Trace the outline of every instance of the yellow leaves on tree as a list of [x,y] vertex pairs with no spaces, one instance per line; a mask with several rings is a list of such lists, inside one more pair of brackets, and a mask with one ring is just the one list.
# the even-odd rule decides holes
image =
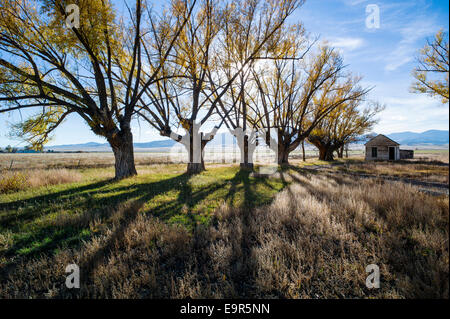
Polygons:
[[42,151],[43,147],[50,139],[50,134],[65,118],[67,114],[62,107],[52,107],[46,109],[44,112],[40,113],[12,126],[11,136],[19,137],[28,143],[31,149],[38,151]]
[[417,80],[411,87],[412,92],[425,93],[434,97],[440,97],[443,104],[448,103],[449,99],[449,52],[448,33],[446,33],[441,30],[435,36],[432,42],[430,40],[420,51],[420,55],[418,59],[418,65],[413,72],[413,77]]

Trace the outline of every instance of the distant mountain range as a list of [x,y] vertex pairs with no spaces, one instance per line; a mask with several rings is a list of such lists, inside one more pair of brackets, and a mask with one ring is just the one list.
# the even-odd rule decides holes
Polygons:
[[[88,142],[90,143],[78,144],[74,144],[51,146],[45,147],[45,150],[60,151],[82,151],[91,152],[96,151],[100,152],[105,151],[112,151],[108,143],[104,143]],[[157,151],[158,149],[165,148],[169,148],[176,144],[176,142],[172,140],[160,140],[158,141],[154,141],[143,143],[134,143],[134,148],[138,150],[141,149],[148,149]]]
[[[407,145],[411,146],[424,145],[431,146],[433,145],[440,146],[449,144],[449,130],[430,130],[422,133],[406,132],[387,134],[385,135],[402,145]],[[108,143],[101,143],[89,142],[91,143],[51,146],[44,148],[47,150],[58,151],[62,152],[69,151],[74,151],[97,152],[112,151]],[[175,141],[168,139],[166,140],[161,140],[144,143],[134,143],[135,151],[152,151],[154,152],[167,150],[177,144]],[[217,146],[222,144],[222,137],[220,133],[210,144]],[[232,145],[232,141],[233,137],[229,133],[225,133],[225,145]]]
[[449,130],[429,130],[422,133],[406,132],[395,133],[389,134],[387,136],[400,144],[405,145],[440,145],[449,144]]

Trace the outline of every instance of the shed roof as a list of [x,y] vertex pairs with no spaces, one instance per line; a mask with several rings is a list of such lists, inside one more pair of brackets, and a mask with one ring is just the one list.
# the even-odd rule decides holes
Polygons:
[[370,140],[366,143],[364,144],[367,146],[399,146],[400,144],[385,136],[385,135],[380,134]]

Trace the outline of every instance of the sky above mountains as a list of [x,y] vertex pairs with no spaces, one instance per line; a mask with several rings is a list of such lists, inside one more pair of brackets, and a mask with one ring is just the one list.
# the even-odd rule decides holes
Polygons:
[[[449,114],[448,105],[441,104],[439,100],[420,94],[409,93],[409,88],[412,82],[411,72],[415,65],[415,58],[419,49],[426,43],[426,39],[431,37],[441,28],[448,32],[449,4],[447,0],[390,1],[354,0],[309,0],[290,18],[290,22],[301,21],[312,36],[320,36],[320,40],[326,40],[342,52],[345,62],[353,73],[363,76],[363,84],[374,87],[369,97],[386,105],[386,109],[379,115],[380,121],[373,131],[385,134],[403,131],[421,132],[432,129],[447,130],[449,126]],[[96,136],[80,118],[72,115],[55,133],[55,137],[49,145],[86,143],[91,141],[103,143],[104,139]],[[19,141],[7,138],[8,123],[13,123],[20,120],[20,113],[10,115],[0,114],[0,145],[10,144],[16,146],[24,145]],[[134,121],[133,128],[135,142],[144,142],[163,139],[144,122],[139,123]],[[366,6],[374,3],[380,8],[380,28],[370,29],[366,28]]]

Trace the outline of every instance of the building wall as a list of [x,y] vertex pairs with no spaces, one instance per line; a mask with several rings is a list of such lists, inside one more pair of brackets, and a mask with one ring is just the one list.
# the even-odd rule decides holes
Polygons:
[[414,151],[412,150],[400,150],[400,159],[413,159],[414,157]]
[[[370,146],[366,146],[365,157],[366,160],[389,160],[389,147],[391,146],[378,145],[380,146],[374,145]],[[398,146],[392,146],[390,147],[395,147],[395,160],[401,159],[400,158],[400,151]],[[377,157],[375,158],[372,157],[372,147],[377,147]]]

